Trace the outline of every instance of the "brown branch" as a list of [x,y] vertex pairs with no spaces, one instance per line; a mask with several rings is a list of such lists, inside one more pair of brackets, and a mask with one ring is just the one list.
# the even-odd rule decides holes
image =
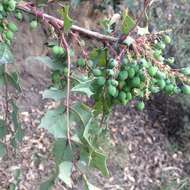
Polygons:
[[[61,20],[57,18],[42,12],[35,7],[30,3],[22,1],[16,4],[18,9],[31,14],[35,15],[36,17],[41,19],[44,20],[44,19],[50,22],[56,23],[62,28],[64,24],[63,20]],[[116,42],[120,39],[115,37],[107,35],[104,35],[98,32],[93,31],[80,27],[76,25],[72,25],[71,27],[71,31],[80,33],[81,34],[91,38],[94,38],[103,42],[107,41],[108,42]]]

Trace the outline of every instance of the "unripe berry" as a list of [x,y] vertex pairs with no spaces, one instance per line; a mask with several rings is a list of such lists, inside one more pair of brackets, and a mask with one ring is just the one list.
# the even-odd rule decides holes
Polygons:
[[33,29],[37,28],[38,24],[39,23],[35,20],[34,20],[32,21],[31,21],[30,25],[31,29]]
[[4,34],[6,35],[6,39],[11,40],[13,39],[14,35],[12,31],[8,31]]
[[8,27],[10,31],[15,32],[17,31],[17,27],[13,22],[9,22],[11,23],[8,23]]
[[142,111],[144,108],[145,107],[144,102],[140,101],[142,102],[138,102],[135,107],[136,107],[137,112],[138,111]]
[[108,87],[108,91],[109,95],[114,97],[116,95],[117,91],[116,87],[112,85],[109,85]]
[[182,90],[183,94],[188,95],[190,95],[190,86],[186,85],[185,84],[182,88]]
[[148,72],[151,77],[154,77],[156,74],[158,69],[157,68],[157,67],[152,66],[148,68]]
[[167,44],[170,44],[171,43],[171,39],[170,36],[166,35],[165,35],[163,39],[165,40],[163,41]]

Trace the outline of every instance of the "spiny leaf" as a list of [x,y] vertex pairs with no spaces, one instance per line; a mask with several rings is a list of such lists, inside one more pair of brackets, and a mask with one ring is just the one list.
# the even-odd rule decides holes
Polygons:
[[39,62],[46,65],[52,70],[56,70],[63,71],[64,68],[62,64],[55,62],[57,61],[47,56],[30,56],[24,61],[29,64],[32,62]]
[[64,23],[64,31],[67,32],[69,31],[71,27],[73,22],[71,18],[69,16],[69,6],[66,6],[64,7],[59,10],[60,15],[63,17]]
[[101,190],[99,188],[93,185],[87,180],[86,176],[84,176],[85,188],[85,190]]
[[71,110],[72,114],[74,120],[79,122],[82,123],[83,126],[86,126],[92,116],[90,108],[84,104],[79,102],[78,102],[74,104],[73,104],[70,110]]
[[126,10],[126,12],[125,10],[123,14],[122,25],[122,32],[127,35],[128,35],[131,30],[135,26],[135,22],[128,14],[128,10]]
[[52,134],[55,138],[65,138],[67,133],[66,122],[67,122],[66,118],[65,109],[64,107],[59,107],[59,108],[52,110],[47,111],[46,113],[41,120],[41,122],[39,126],[41,128],[47,129],[48,132]]
[[4,64],[8,64],[13,63],[14,60],[13,55],[10,50],[8,46],[4,43],[0,43],[0,65]]
[[69,187],[72,188],[72,181],[71,177],[72,171],[72,162],[66,161],[62,162],[59,166],[59,173],[58,177]]
[[79,84],[72,88],[72,92],[80,92],[86,94],[88,97],[89,98],[93,95],[93,91],[92,93],[90,86],[91,88],[92,80],[89,80],[85,82],[80,82]]
[[58,166],[59,163],[60,164],[63,159],[64,153],[66,146],[66,140],[64,139],[56,139],[53,145],[53,151],[52,151],[55,158],[55,160]]
[[64,98],[65,98],[66,94],[66,92],[62,90],[60,90],[56,88],[52,87],[53,88],[47,89],[45,90],[42,95],[44,100],[45,99],[47,99],[45,98],[56,100],[54,101],[58,101]]
[[106,176],[110,175],[109,174],[106,161],[106,156],[103,154],[97,151],[94,151],[91,155],[92,158],[91,159],[90,165],[100,170],[102,174],[102,175]]

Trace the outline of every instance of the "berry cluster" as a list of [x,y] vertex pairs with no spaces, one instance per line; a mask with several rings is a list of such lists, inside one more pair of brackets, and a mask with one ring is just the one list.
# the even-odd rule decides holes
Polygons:
[[18,20],[21,20],[22,18],[22,14],[18,11],[16,9],[16,1],[14,0],[4,0],[0,2],[0,31],[2,40],[5,42],[10,46],[12,39],[13,41],[14,33],[17,32],[17,27],[15,23],[11,21],[7,21],[9,20],[7,18],[9,14],[13,12],[15,16]]
[[139,57],[133,54],[128,54],[119,62],[115,59],[112,58],[107,61],[106,67],[96,67],[92,69],[92,74],[95,79],[92,87],[94,94],[94,98],[98,101],[103,95],[108,102],[109,100],[111,105],[117,104],[121,104],[126,105],[130,100],[135,99],[139,99],[136,105],[136,109],[140,111],[144,109],[143,99],[148,98],[150,94],[158,93],[162,91],[168,95],[182,93],[190,95],[190,86],[179,80],[177,75],[179,74],[181,77],[181,73],[176,73],[168,66],[174,63],[174,58],[164,58],[163,51],[168,43],[172,42],[169,36],[164,36],[160,39],[155,41],[151,44],[151,48],[148,48],[147,55]]

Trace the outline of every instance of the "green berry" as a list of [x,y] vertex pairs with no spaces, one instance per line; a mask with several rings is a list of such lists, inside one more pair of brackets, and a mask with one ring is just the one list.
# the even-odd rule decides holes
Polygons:
[[8,3],[8,11],[14,11],[16,7],[16,1],[14,0],[9,0]]
[[167,59],[167,63],[169,64],[173,64],[175,61],[174,57],[171,57]]
[[165,35],[163,39],[166,44],[170,44],[171,43],[171,39],[170,36],[166,35]]
[[134,77],[132,80],[130,85],[134,88],[136,88],[140,87],[141,81],[139,77]]
[[141,63],[143,67],[147,68],[151,65],[150,64],[145,58],[141,58],[143,59],[140,59],[140,63]]
[[144,102],[140,101],[142,102],[138,102],[135,107],[136,107],[137,112],[138,111],[142,111],[145,107],[145,106]]
[[117,92],[117,90],[115,86],[111,85],[108,86],[108,91],[109,95],[115,97],[115,96]]
[[160,79],[158,80],[157,81],[157,85],[161,88],[159,89],[164,89],[166,85],[166,84],[165,80],[161,79]]
[[9,24],[8,22],[8,27],[10,31],[15,32],[18,30],[16,25],[12,22],[10,22]]
[[55,55],[59,55],[60,51],[60,47],[58,46],[54,46],[52,49],[52,53]]
[[21,20],[23,19],[23,16],[21,12],[19,12],[15,13],[15,15],[16,19]]
[[156,50],[153,54],[154,58],[157,60],[161,60],[161,56],[162,58],[161,53],[159,50]]
[[39,23],[35,20],[34,20],[30,22],[30,26],[32,30],[33,29],[37,28],[38,24]]
[[186,95],[190,95],[190,86],[188,85],[184,85],[182,88],[182,93]]
[[129,92],[126,93],[126,98],[127,100],[131,100],[132,98],[132,94]]
[[126,93],[123,91],[122,90],[119,94],[119,98],[122,103],[126,98]]
[[77,65],[80,67],[84,67],[85,65],[85,60],[81,58],[79,58],[77,62]]
[[124,86],[123,90],[127,93],[128,91],[129,93],[130,89],[128,86]]
[[190,67],[185,67],[187,68],[183,68],[179,71],[185,75],[188,75],[186,76],[190,75]]
[[118,86],[119,84],[120,83],[116,80],[112,79],[111,82],[112,85],[114,86]]
[[152,66],[148,68],[148,72],[151,77],[154,77],[156,74],[158,69],[157,68],[157,67]]
[[118,64],[116,60],[115,59],[111,59],[108,64],[108,66],[111,70],[112,69]]
[[66,66],[63,71],[65,77],[66,75],[67,77],[68,72],[68,68]]
[[8,31],[5,33],[6,39],[11,40],[13,39],[14,35],[12,31]]
[[101,76],[102,74],[101,70],[99,69],[93,69],[93,71],[92,71],[95,77],[96,76]]
[[110,69],[108,69],[107,72],[108,76],[114,76],[115,72],[114,74],[114,70]]
[[174,89],[174,85],[172,84],[167,84],[164,89],[167,94],[172,94]]
[[121,80],[122,81],[127,79],[128,77],[128,72],[126,71],[120,71],[119,76],[118,75],[119,80]]
[[135,75],[135,69],[133,68],[129,68],[128,71],[128,76],[131,80]]
[[105,84],[106,80],[105,78],[100,76],[101,77],[97,77],[96,79],[96,83],[100,86],[103,86]]

